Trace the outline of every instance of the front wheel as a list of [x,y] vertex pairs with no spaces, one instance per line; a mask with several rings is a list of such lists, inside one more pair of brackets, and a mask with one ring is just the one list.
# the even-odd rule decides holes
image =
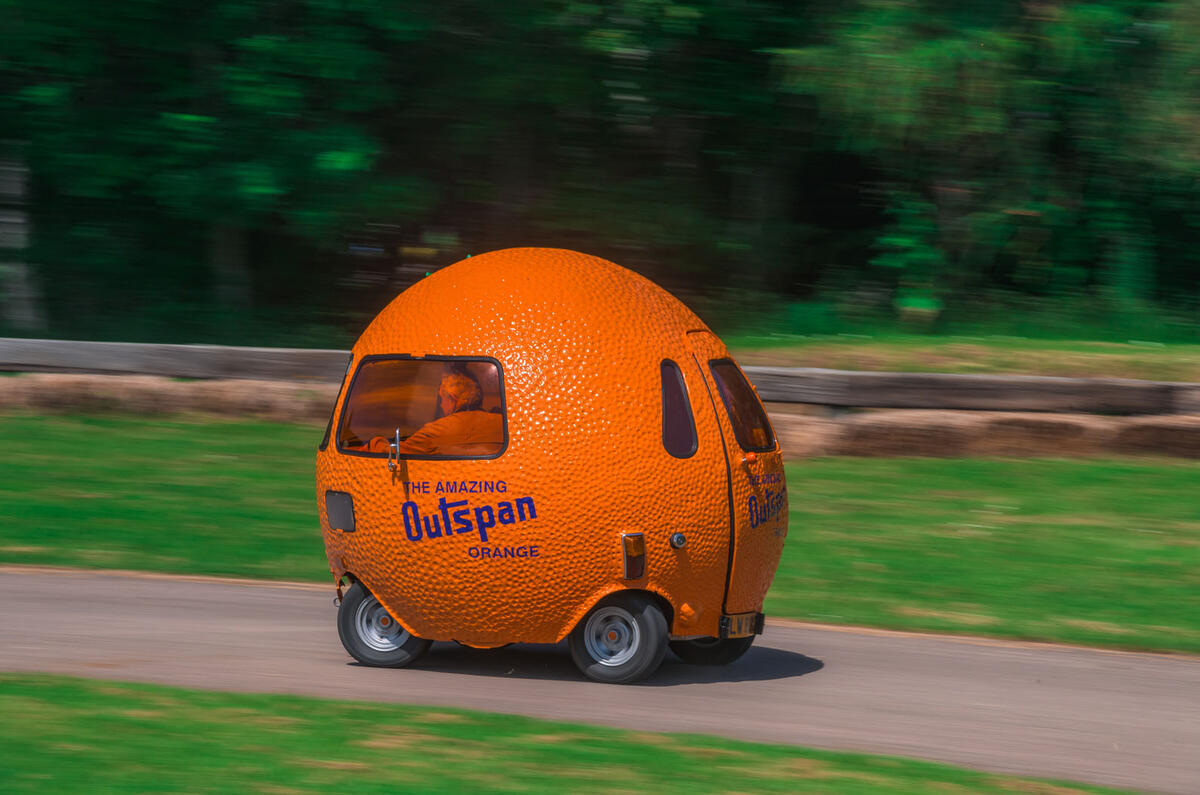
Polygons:
[[744,655],[754,642],[754,636],[721,640],[717,638],[700,638],[689,640],[671,641],[670,648],[683,662],[698,665],[723,665],[732,663]]
[[403,628],[375,597],[359,582],[355,582],[347,592],[340,604],[337,616],[338,634],[345,649],[354,659],[365,665],[376,667],[405,667],[413,663],[428,651],[432,641],[416,637]]
[[590,611],[571,633],[568,643],[573,660],[583,674],[596,681],[622,684],[635,682],[650,675],[659,667],[666,652],[668,629],[664,614],[651,599],[636,593],[618,593],[606,598]]

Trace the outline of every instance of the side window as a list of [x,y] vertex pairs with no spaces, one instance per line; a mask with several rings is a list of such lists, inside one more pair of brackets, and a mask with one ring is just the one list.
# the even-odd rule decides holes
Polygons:
[[661,362],[662,418],[662,442],[668,453],[676,458],[688,458],[697,451],[697,437],[692,410],[682,373],[678,365],[673,361],[668,359]]
[[728,414],[739,446],[747,452],[766,452],[775,449],[775,438],[764,408],[741,370],[730,360],[716,360],[709,363],[711,371]]
[[348,359],[346,369],[331,411],[329,419],[319,446],[317,450],[324,451],[327,447],[331,437],[333,418],[338,404],[341,400],[350,371],[353,360],[352,354]]
[[356,371],[343,407],[337,435],[338,450],[345,453],[385,457],[396,442],[398,456],[417,458],[489,458],[498,456],[506,446],[507,436],[501,372],[495,360],[385,357],[366,357]]

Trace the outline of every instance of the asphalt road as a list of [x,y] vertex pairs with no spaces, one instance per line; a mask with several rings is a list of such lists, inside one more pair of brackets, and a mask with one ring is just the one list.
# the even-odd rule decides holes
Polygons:
[[1178,793],[1200,793],[1200,659],[946,637],[773,624],[740,662],[718,669],[686,666],[670,657],[650,683],[626,688],[582,681],[563,647],[528,646],[481,652],[438,643],[417,669],[370,669],[353,664],[337,642],[331,589],[307,586],[0,568],[0,670],[46,672],[224,690],[290,693],[371,701],[445,705],[650,730],[700,732],[745,739],[919,757],[989,770]]

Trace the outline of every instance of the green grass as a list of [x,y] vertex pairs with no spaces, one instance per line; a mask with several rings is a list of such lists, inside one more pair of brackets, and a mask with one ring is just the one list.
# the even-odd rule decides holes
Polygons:
[[1005,339],[1013,341],[1076,344],[1070,341],[1105,343],[1137,342],[1200,345],[1200,304],[1185,301],[1170,307],[1157,303],[1100,294],[1048,297],[1037,297],[1004,291],[975,291],[955,296],[941,312],[907,312],[896,306],[891,297],[868,289],[858,292],[831,293],[813,300],[791,300],[777,293],[757,290],[716,290],[687,296],[690,304],[723,338],[748,334],[763,337],[852,337],[882,339],[910,336],[934,342],[948,338]]
[[1200,463],[1166,460],[850,459],[814,459],[789,466],[788,477],[791,512],[787,549],[767,601],[767,614],[819,621],[921,630],[952,631],[1112,646],[1200,652]]
[[[919,630],[963,632],[1134,648],[1200,652],[1200,463],[1174,460],[863,459],[813,459],[790,465],[791,526],[787,548],[766,606],[769,616]],[[8,416],[0,425],[0,561],[319,581],[329,577],[318,529],[312,471],[318,428],[248,422],[197,422],[111,418]]]
[[316,514],[314,458],[321,428],[258,422],[196,422],[107,417],[8,416],[0,419],[0,533],[0,561],[306,580],[329,578]]
[[286,696],[240,695],[43,676],[0,675],[0,777],[7,793],[110,792],[532,792],[713,792],[924,793],[937,790],[983,793],[1104,791],[1079,785],[1059,785],[912,760],[731,741],[707,736],[634,732],[459,710],[328,701]]

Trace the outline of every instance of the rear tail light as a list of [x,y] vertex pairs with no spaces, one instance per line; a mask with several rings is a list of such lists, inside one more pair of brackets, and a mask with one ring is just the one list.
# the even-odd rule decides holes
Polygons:
[[643,532],[627,533],[622,535],[622,543],[624,555],[624,579],[631,580],[639,579],[645,575],[645,541]]

